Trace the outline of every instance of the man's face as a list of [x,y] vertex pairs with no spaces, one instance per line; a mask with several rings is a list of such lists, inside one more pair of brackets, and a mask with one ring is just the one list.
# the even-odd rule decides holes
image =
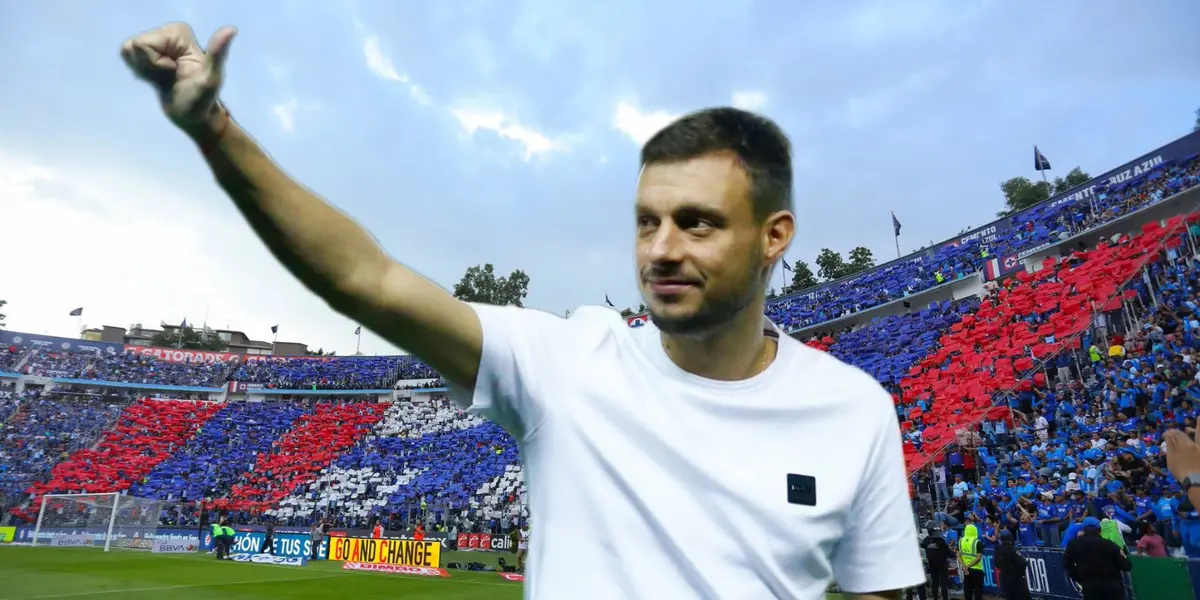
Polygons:
[[763,292],[763,271],[781,255],[792,238],[794,223],[790,213],[778,213],[761,222],[754,214],[750,180],[732,153],[715,153],[683,161],[648,165],[643,171],[639,183],[636,206],[636,260],[640,287],[654,324],[666,333],[691,334],[703,333],[725,323],[753,304]]

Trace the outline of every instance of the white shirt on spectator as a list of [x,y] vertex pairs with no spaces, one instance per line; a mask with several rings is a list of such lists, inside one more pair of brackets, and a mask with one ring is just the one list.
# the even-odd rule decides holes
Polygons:
[[[500,424],[517,438],[524,465],[533,526],[525,598],[673,598],[785,598],[821,600],[832,578],[846,591],[863,593],[905,588],[924,581],[893,399],[868,374],[781,334],[776,359],[763,373],[743,381],[713,381],[687,373],[670,361],[652,324],[633,329],[613,310],[584,306],[565,319],[541,311],[472,304],[483,326],[483,353],[474,392],[451,388],[458,403]],[[815,504],[804,504],[804,493],[790,494],[789,474],[814,478]]]

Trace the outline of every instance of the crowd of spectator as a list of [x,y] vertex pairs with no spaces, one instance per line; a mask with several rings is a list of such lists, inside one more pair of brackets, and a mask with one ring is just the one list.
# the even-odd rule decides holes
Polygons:
[[1167,258],[1147,265],[1146,277],[1136,279],[1117,310],[1109,311],[1081,340],[1048,362],[1040,372],[1042,384],[1016,391],[1004,406],[958,436],[955,445],[916,475],[917,507],[952,544],[965,524],[975,524],[986,547],[996,548],[1001,530],[1011,530],[1019,545],[1061,547],[1077,533],[1085,516],[1111,519],[1134,551],[1150,556],[1183,555],[1200,558],[1200,516],[1166,469],[1161,434],[1168,428],[1194,430],[1199,412],[1200,382],[1196,361],[1200,346],[1200,265],[1188,243],[1165,253]]
[[18,406],[6,420],[0,421],[0,494],[9,499],[27,501],[26,491],[35,483],[46,479],[55,465],[65,460],[74,451],[89,447],[116,423],[124,407],[128,406],[132,399],[126,397],[77,392],[41,393],[37,391],[28,391],[17,397]]
[[240,365],[231,378],[239,382],[262,384],[266,387],[277,389],[310,389],[333,390],[389,389],[396,381],[400,357],[348,357],[340,358],[318,357],[258,357]]

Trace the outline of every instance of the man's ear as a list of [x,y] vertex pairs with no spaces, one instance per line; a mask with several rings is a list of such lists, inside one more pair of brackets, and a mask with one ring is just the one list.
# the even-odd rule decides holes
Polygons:
[[779,211],[768,216],[764,221],[762,228],[764,255],[763,260],[764,266],[770,267],[780,261],[795,236],[795,222],[794,215],[789,211]]

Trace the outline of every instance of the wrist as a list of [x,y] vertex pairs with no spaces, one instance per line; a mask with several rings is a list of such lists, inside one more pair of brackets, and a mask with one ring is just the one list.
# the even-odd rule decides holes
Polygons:
[[224,138],[231,124],[231,116],[228,110],[219,102],[215,102],[204,117],[184,127],[185,132],[202,150],[206,154],[211,153],[219,142]]

